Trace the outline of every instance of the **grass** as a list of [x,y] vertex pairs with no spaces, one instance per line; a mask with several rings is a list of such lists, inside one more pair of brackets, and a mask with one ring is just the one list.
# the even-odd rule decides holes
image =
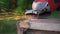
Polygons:
[[0,34],[17,34],[16,23],[18,22],[15,20],[0,20]]
[[50,18],[60,18],[60,11],[55,11],[51,13],[52,14],[46,17]]
[[0,33],[1,34],[18,34],[14,32],[10,33]]

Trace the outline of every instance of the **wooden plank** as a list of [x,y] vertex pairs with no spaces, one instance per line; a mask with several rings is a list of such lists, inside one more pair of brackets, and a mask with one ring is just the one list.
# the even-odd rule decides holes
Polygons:
[[30,24],[30,29],[42,30],[55,31],[60,31],[60,19],[33,19],[29,20],[24,20],[25,22],[29,22]]

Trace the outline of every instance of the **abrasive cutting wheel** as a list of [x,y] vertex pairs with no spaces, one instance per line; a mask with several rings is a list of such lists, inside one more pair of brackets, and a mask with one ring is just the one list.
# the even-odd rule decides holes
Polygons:
[[29,17],[26,19],[47,19],[47,16],[51,14],[49,11],[48,15],[46,12],[42,14],[37,14],[39,15],[35,14],[26,14],[26,17]]

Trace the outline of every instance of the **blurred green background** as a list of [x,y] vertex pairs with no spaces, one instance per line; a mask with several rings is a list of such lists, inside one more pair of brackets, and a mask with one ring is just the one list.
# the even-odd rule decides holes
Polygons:
[[18,22],[15,20],[0,20],[0,34],[17,34],[16,23]]
[[9,11],[11,4],[11,0],[0,0],[0,13],[2,10],[3,9],[7,11]]
[[[32,5],[33,0],[0,0],[0,10],[2,9],[4,9],[9,11],[9,9],[13,9],[11,7],[15,3],[17,6],[15,6],[15,8],[14,7],[15,11],[19,12],[18,11],[20,12],[21,11],[21,12],[27,9],[31,9],[31,5]],[[0,12],[1,12],[1,11]]]

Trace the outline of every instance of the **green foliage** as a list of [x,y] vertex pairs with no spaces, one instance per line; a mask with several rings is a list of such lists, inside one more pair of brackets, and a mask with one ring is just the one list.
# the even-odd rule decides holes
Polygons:
[[9,11],[11,4],[11,0],[0,0],[0,11]]
[[32,8],[32,4],[33,0],[18,0],[17,3],[17,8],[15,10],[18,15],[22,15],[21,14],[23,15],[26,9],[31,9]]
[[16,22],[18,21],[12,20],[14,21],[8,20],[0,20],[0,34],[3,33],[5,33],[16,32]]
[[16,13],[15,15],[21,16],[19,15],[24,15],[24,10],[22,8],[18,7],[14,10]]
[[51,13],[52,14],[47,17],[49,18],[60,18],[60,11],[55,11]]

